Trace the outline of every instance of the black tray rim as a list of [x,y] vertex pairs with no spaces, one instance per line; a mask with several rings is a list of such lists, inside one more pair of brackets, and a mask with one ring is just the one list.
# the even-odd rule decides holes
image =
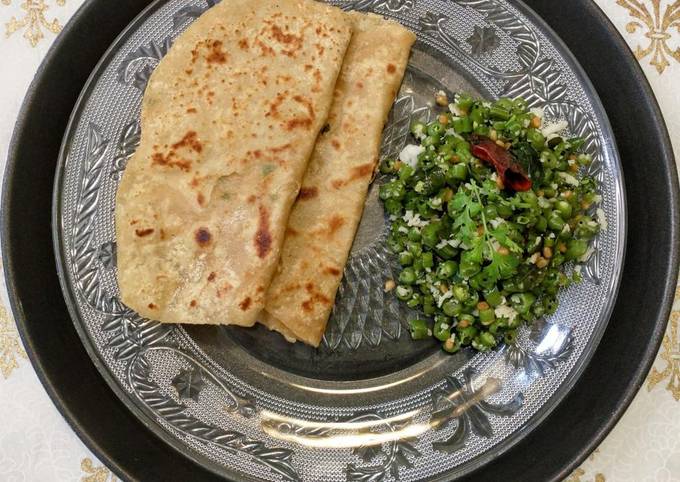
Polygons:
[[[7,268],[6,276],[11,308],[15,316],[21,337],[27,349],[28,355],[49,395],[72,427],[89,448],[117,473],[125,478],[133,479],[132,475],[121,467],[109,454],[100,449],[99,445],[78,422],[78,417],[59,393],[59,388],[54,385],[42,364],[38,350],[26,326],[29,321],[22,316],[21,301],[13,288],[14,266],[9,255],[9,233],[10,229],[9,216],[3,216],[2,225],[2,235],[3,257]],[[661,341],[670,311],[675,284],[670,282],[676,278],[671,274],[671,279],[667,279],[666,288],[661,304],[665,309],[661,310],[661,317],[656,320],[654,336],[648,345],[647,356],[642,362],[639,369],[631,379],[628,391],[623,399],[619,401],[618,409],[602,427],[598,436],[585,446],[569,466],[562,468],[561,473],[565,476],[588,455],[616,423],[634,397],[653,361]],[[90,0],[79,9],[64,30],[61,39],[57,39],[48,53],[29,90],[17,122],[17,127],[11,142],[2,197],[5,206],[9,206],[10,189],[18,157],[19,145],[23,140],[23,127],[33,110],[32,101],[41,80],[45,73],[45,66],[59,57],[61,46],[80,21],[93,14],[103,0]],[[665,153],[664,160],[673,167],[673,158],[668,135],[653,94],[639,66],[630,53],[629,59],[637,73],[636,79],[641,85],[656,114],[655,124],[658,128],[662,149]],[[629,50],[622,38],[596,5],[590,1],[582,7],[601,17],[602,23],[610,33],[615,42],[618,40],[617,48]],[[678,199],[676,170],[672,170],[670,200]],[[671,250],[669,259],[677,274],[678,247],[675,242],[675,248]],[[673,233],[677,241],[678,214],[676,209],[673,216]],[[156,3],[146,8],[152,9]],[[129,3],[144,4],[138,1]],[[102,45],[106,50],[109,45]]]
[[[603,421],[589,441],[581,447],[578,456],[555,472],[551,480],[556,482],[565,480],[592,454],[611,432],[624,415],[643,386],[659,351],[668,326],[678,284],[680,271],[680,188],[675,155],[667,125],[655,93],[633,51],[601,7],[593,0],[573,1],[581,4],[582,16],[597,18],[602,27],[606,30],[615,47],[627,54],[628,63],[632,67],[633,81],[638,84],[653,113],[653,119],[660,138],[662,157],[668,168],[670,191],[670,205],[672,206],[670,232],[672,240],[668,257],[670,269],[661,300],[661,306],[656,315],[656,323],[644,356],[630,379],[627,389],[617,402],[615,410],[609,414],[609,418]],[[549,0],[515,0],[520,3],[529,4],[528,8],[541,17],[556,5]],[[547,25],[568,48],[567,42],[546,20]],[[548,423],[555,417],[548,416],[544,423]],[[581,61],[577,58],[580,66],[587,72]],[[627,223],[630,232],[630,218]],[[630,201],[626,193],[626,202]]]
[[[525,422],[518,430],[501,441],[490,450],[467,461],[463,470],[456,467],[445,473],[433,476],[431,480],[444,482],[450,478],[449,473],[458,472],[458,478],[467,476],[497,457],[501,456],[525,438],[551,414],[577,382],[592,358],[605,332],[615,305],[621,280],[626,252],[627,224],[625,177],[615,139],[612,138],[610,147],[621,170],[620,198],[623,204],[622,243],[615,255],[623,260],[618,268],[604,322],[596,328],[584,349],[585,355],[566,377],[561,386],[546,401],[538,413]],[[102,376],[126,407],[155,432],[159,438],[197,463],[207,467],[217,475],[226,473],[231,477],[237,478],[245,476],[229,468],[222,467],[206,457],[192,451],[185,451],[186,447],[174,436],[156,425],[153,415],[134,403],[111,374],[92,342],[91,337],[80,322],[75,300],[76,296],[64,270],[65,248],[62,238],[53,237],[54,248],[59,279],[67,307],[83,345]],[[71,143],[75,124],[86,106],[86,100],[96,86],[96,81],[130,33],[166,3],[160,0],[152,0],[148,7],[138,14],[111,44],[93,70],[83,88],[69,119],[64,138],[61,145],[52,198],[52,226],[60,226],[61,196],[59,191],[64,175],[68,148]],[[595,109],[604,112],[604,107],[594,86],[576,58],[549,25],[530,8],[522,2],[517,2],[514,6],[521,14],[535,18],[541,28],[551,35],[557,47],[562,49],[566,63],[572,68],[575,75],[593,94],[591,101]],[[606,112],[601,120],[603,131],[614,134]]]

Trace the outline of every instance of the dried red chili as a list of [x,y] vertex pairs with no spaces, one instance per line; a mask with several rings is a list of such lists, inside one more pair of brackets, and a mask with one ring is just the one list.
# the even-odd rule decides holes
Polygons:
[[492,165],[497,172],[505,187],[517,191],[526,191],[530,190],[532,186],[532,182],[524,170],[511,153],[488,138],[484,136],[474,135],[470,140],[472,145],[471,152],[474,156]]

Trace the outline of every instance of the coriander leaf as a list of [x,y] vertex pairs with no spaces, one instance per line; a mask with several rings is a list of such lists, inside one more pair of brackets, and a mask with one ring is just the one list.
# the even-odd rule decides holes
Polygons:
[[482,237],[476,237],[471,240],[470,249],[464,251],[461,256],[461,260],[464,261],[477,264],[481,264],[483,260],[483,253],[484,241]]
[[541,179],[542,166],[538,160],[539,155],[529,142],[524,141],[522,142],[518,142],[512,147],[511,152],[530,178],[535,179]]
[[499,244],[507,248],[514,253],[521,254],[524,250],[508,236],[508,226],[505,222],[497,226],[497,228],[490,231],[491,236],[496,239]]
[[449,202],[449,212],[460,212],[473,201],[468,194],[464,190],[460,189],[455,195]]
[[474,204],[470,196],[462,190],[460,190],[449,203],[448,209],[449,215],[455,218],[453,226],[453,231],[457,233],[456,238],[466,245],[471,245],[476,234],[477,230],[477,224],[473,221],[471,213],[471,207]]
[[511,254],[507,255],[503,255],[495,251],[492,256],[492,263],[484,268],[483,271],[484,275],[491,279],[496,280],[507,279],[513,276],[516,272],[516,270],[520,263],[519,258]]

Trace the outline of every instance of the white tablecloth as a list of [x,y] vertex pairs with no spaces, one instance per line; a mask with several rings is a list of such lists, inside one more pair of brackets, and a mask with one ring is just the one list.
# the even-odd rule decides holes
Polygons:
[[[8,306],[4,285],[0,288],[0,481],[69,481],[108,482],[116,479],[81,443],[54,407],[38,380],[21,345]],[[677,289],[674,308],[663,346],[643,388],[619,424],[590,458],[568,478],[568,482],[680,481],[680,288]],[[16,117],[28,85],[55,36],[84,0],[0,0],[0,171],[4,172],[7,150]],[[680,0],[596,0],[626,39],[646,73],[661,106],[673,140],[676,153],[680,153]]]

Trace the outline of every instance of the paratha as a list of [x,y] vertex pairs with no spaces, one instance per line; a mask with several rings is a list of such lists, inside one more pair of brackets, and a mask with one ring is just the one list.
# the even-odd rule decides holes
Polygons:
[[311,0],[224,0],[197,19],[178,39],[151,76],[144,95],[141,115],[142,143],[129,161],[117,194],[116,219],[118,280],[123,302],[147,318],[174,323],[253,325],[264,304],[264,297],[278,260],[288,217],[320,129],[325,125],[335,85],[351,35],[351,21],[343,11]]
[[400,25],[375,15],[352,13],[354,32],[336,88],[334,100],[326,127],[318,140],[304,179],[301,191],[290,216],[279,267],[266,295],[266,311],[261,318],[262,323],[280,332],[290,340],[294,338],[318,347],[326,326],[363,210],[368,188],[378,160],[382,130],[403,78],[411,47],[415,40],[414,34]]

